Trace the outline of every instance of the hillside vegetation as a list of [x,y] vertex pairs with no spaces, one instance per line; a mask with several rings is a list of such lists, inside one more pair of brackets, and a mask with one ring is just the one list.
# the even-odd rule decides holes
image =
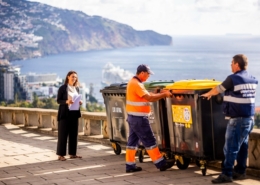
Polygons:
[[138,31],[127,25],[123,24],[98,16],[90,16],[82,12],[56,8],[44,4],[22,0],[2,0],[1,4],[0,23],[0,55],[2,51],[2,58],[6,58],[10,61],[61,53],[66,52],[74,52],[94,50],[119,48],[152,45],[170,45],[172,41],[171,37],[167,35],[163,35],[150,30],[142,31]]

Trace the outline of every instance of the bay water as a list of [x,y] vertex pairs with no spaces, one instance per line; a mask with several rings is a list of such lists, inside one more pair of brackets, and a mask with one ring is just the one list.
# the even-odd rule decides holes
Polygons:
[[[260,81],[260,36],[242,35],[229,35],[227,36],[173,36],[172,46],[146,46],[131,48],[92,51],[73,53],[68,53],[48,56],[44,57],[12,62],[13,64],[21,66],[21,73],[26,74],[30,72],[39,73],[56,73],[59,77],[64,78],[69,70],[73,70],[77,71],[80,82],[84,82],[88,88],[91,82],[94,86],[94,95],[99,101],[103,101],[102,96],[99,90],[103,88],[101,83],[102,79],[102,69],[107,63],[111,63],[115,66],[119,67],[134,74],[138,65],[143,64],[148,64],[155,74],[150,76],[149,81],[158,80],[172,80],[176,81],[186,79],[214,79],[222,82],[231,73],[231,62],[234,55],[243,53],[248,56],[249,62],[248,71]],[[260,84],[257,89],[256,105],[260,107]]]

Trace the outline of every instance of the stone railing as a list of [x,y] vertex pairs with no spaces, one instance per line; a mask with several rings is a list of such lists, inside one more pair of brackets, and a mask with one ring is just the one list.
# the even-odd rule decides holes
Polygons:
[[249,154],[248,152],[249,164],[250,170],[254,171],[253,174],[258,177],[260,177],[260,129],[253,129],[249,137]]
[[[35,127],[39,129],[46,128],[51,128],[52,131],[57,131],[57,110],[47,109],[29,108],[7,107],[0,107],[0,123],[11,123],[15,125],[22,125],[25,127]],[[109,138],[108,133],[107,120],[106,113],[98,113],[82,112],[82,116],[79,120],[79,132],[82,132],[84,136],[98,135],[102,135],[104,139]]]
[[[57,136],[57,110],[46,109],[28,108],[0,107],[0,123],[11,123],[15,125],[23,125],[25,128],[34,127],[39,130],[46,128],[50,129],[52,134],[56,132]],[[109,131],[108,129],[106,113],[98,113],[82,112],[82,116],[79,120],[79,132],[83,135],[82,139],[84,139],[84,136],[91,136],[100,135],[104,139],[109,139]],[[260,177],[260,129],[254,129],[250,135],[249,140],[249,167],[250,173],[256,176]]]

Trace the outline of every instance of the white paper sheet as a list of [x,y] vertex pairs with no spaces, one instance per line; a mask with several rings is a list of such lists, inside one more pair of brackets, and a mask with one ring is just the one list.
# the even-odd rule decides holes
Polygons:
[[69,110],[79,110],[80,104],[79,103],[81,99],[81,95],[75,95],[73,98],[73,102],[75,103],[71,104],[70,103]]

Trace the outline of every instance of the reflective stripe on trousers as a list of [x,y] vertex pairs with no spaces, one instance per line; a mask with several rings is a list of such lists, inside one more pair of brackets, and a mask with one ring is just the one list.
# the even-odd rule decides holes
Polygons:
[[135,164],[135,156],[136,150],[134,150],[138,145],[139,141],[141,141],[145,148],[146,148],[147,152],[156,166],[157,168],[161,168],[161,164],[164,164],[164,159],[161,154],[156,144],[156,140],[153,133],[147,116],[141,117],[143,116],[138,116],[128,115],[128,119],[127,120],[129,124],[129,136],[127,144],[126,155],[126,164],[129,165]]

